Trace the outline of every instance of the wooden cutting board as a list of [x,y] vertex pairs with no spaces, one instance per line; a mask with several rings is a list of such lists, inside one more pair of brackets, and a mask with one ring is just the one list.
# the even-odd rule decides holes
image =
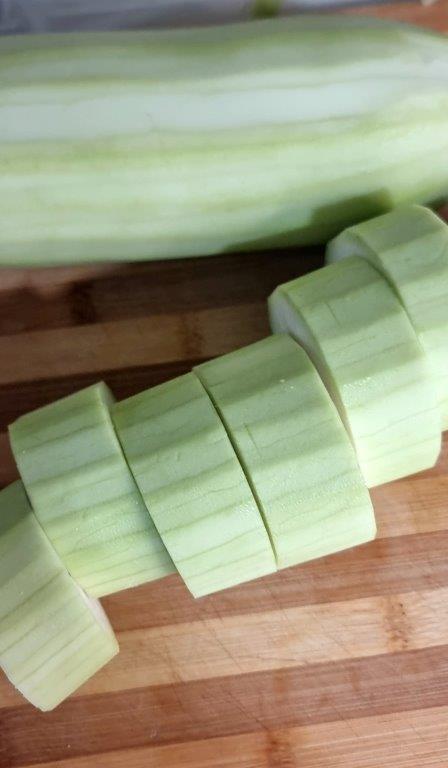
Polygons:
[[[120,640],[121,654],[54,713],[43,715],[24,702],[0,673],[0,768],[48,767],[81,768],[325,768],[448,768],[448,442],[446,438],[442,457],[435,469],[373,491],[379,531],[375,543],[307,564],[195,602],[176,576],[103,600]],[[0,487],[17,477],[6,437],[6,427],[17,415],[104,378],[120,398],[187,371],[192,364],[259,339],[268,333],[266,297],[277,284],[321,265],[322,249],[298,253],[256,254],[154,264],[35,271],[7,270],[0,272]],[[425,24],[448,28],[448,3],[441,2],[425,13]],[[421,10],[407,4],[396,6],[396,14],[417,15]]]

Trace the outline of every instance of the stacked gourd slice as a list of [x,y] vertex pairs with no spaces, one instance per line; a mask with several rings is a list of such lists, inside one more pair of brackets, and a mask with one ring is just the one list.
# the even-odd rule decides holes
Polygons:
[[327,261],[331,263],[353,255],[361,256],[381,272],[397,295],[406,311],[431,365],[441,412],[443,430],[448,429],[448,301],[447,297],[448,275],[448,237],[446,224],[427,208],[416,205],[397,210],[348,229],[328,244]]
[[260,342],[199,366],[196,371],[210,395],[222,419],[248,478],[271,539],[279,569],[370,540],[375,534],[375,523],[368,492],[362,479],[353,449],[332,401],[308,356],[288,335],[274,335]]
[[377,271],[365,260],[355,256],[279,287],[270,299],[272,329],[288,331],[307,349],[335,402],[353,440],[364,477],[370,487],[428,468],[434,464],[440,449],[440,416],[434,382],[428,360],[418,340],[407,314],[393,290]]
[[166,575],[174,569],[129,470],[113,426],[110,411],[114,401],[112,394],[102,382],[20,418],[10,429],[11,446],[35,514],[55,549],[72,575],[89,594],[98,597]]
[[118,646],[96,598],[178,571],[193,595],[200,596],[370,540],[376,533],[368,487],[433,466],[441,446],[441,408],[446,416],[448,337],[448,228],[428,210],[410,206],[346,231],[329,245],[328,254],[339,262],[279,287],[269,301],[274,336],[197,367],[192,372],[118,403],[102,382],[22,417],[10,429],[12,448],[23,480],[0,492],[0,663],[13,683],[38,707],[50,710],[114,655]]
[[119,403],[114,412],[114,419],[131,469],[158,530],[179,572],[194,595],[199,596],[275,571],[276,566],[269,539],[248,481],[239,462],[227,433],[206,391],[193,372]]

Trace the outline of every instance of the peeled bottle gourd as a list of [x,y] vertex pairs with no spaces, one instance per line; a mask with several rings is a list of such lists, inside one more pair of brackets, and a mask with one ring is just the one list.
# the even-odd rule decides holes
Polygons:
[[159,578],[175,570],[171,560],[153,523],[124,457],[110,417],[110,409],[115,399],[104,383],[99,383],[21,417],[10,428],[11,446],[26,489],[39,522],[71,574],[88,593],[97,597]]
[[225,429],[202,384],[194,374],[190,373],[116,404],[113,409],[113,417],[126,457],[155,524],[180,574],[193,595],[200,596],[276,571],[275,557],[260,512]]
[[372,487],[434,466],[440,451],[441,439],[440,413],[431,368],[408,317],[398,298],[381,274],[363,258],[351,257],[278,287],[270,297],[269,306],[272,329],[277,332],[287,331],[302,344],[309,353],[339,410],[355,446],[359,463],[368,487]]
[[374,539],[376,529],[372,505],[349,438],[333,403],[308,356],[290,336],[275,335],[194,368],[213,401],[224,423],[262,511],[276,555],[278,568],[283,568]]
[[448,91],[448,42],[445,37],[416,28],[358,17],[327,15],[282,19],[187,30],[11,36],[1,39],[0,53],[0,264],[32,264],[147,259],[192,256],[297,243],[325,241],[355,221],[384,212],[403,202],[431,202],[448,194]]
[[430,363],[437,390],[443,429],[448,429],[448,225],[430,210],[421,206],[413,205],[400,208],[347,229],[327,245],[327,261],[331,263],[353,255],[364,257],[385,276],[399,297],[407,312]]
[[118,653],[118,645],[108,620],[99,602],[87,597],[68,573],[35,517],[27,499],[21,482],[17,482],[0,492],[0,665],[11,682],[32,704],[44,711],[53,709]]

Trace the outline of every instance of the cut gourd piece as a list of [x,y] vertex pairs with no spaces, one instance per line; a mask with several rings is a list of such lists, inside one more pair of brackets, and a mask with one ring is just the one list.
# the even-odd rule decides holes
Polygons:
[[433,466],[440,451],[441,437],[440,414],[427,357],[419,343],[407,314],[392,289],[378,271],[362,258],[352,257],[279,286],[268,300],[273,331],[289,331],[308,351],[329,391],[352,438],[367,486],[375,486]]
[[32,704],[44,711],[53,709],[112,658],[119,650],[115,635],[99,602],[86,596],[69,574],[39,524],[30,506],[21,482],[17,482],[0,492],[0,665],[11,682]]
[[154,521],[173,560],[190,591],[197,597],[276,571],[274,554],[259,510],[223,425],[204,388],[196,376],[189,373],[115,405],[112,414],[128,462]]
[[113,426],[110,414],[113,397],[104,383],[99,383],[19,418],[10,428],[11,445],[26,489],[38,519],[53,545],[71,574],[88,593],[97,597],[159,578],[175,570],[171,560],[152,521],[127,464]]
[[335,407],[307,354],[289,335],[274,335],[252,345],[198,366],[195,370],[213,401],[226,427],[262,511],[276,555],[278,568],[286,567],[368,541],[375,536],[375,521],[371,501],[360,471],[352,445]]
[[327,261],[332,262],[354,255],[364,257],[385,276],[398,295],[407,312],[431,364],[441,412],[442,429],[448,429],[448,226],[428,208],[412,204],[347,229],[327,245]]

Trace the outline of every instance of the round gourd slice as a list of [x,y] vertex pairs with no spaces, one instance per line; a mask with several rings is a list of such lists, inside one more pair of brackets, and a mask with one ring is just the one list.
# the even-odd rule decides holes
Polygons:
[[335,407],[307,354],[289,335],[273,335],[261,341],[201,365],[195,369],[220,414],[257,499],[271,537],[279,569],[368,541],[375,536],[375,521],[371,501],[360,471],[352,445]]
[[110,417],[110,408],[115,399],[104,383],[99,383],[19,418],[10,428],[11,445],[26,489],[40,523],[71,574],[88,593],[97,597],[159,578],[175,570],[139,492],[125,459]]
[[17,482],[0,492],[0,665],[11,682],[32,704],[44,711],[53,709],[112,658],[119,650],[115,635],[99,602],[87,597],[68,573],[36,519],[30,506],[21,482]]
[[289,331],[308,351],[330,393],[351,436],[366,483],[370,487],[396,479],[433,466],[439,454],[441,441],[440,414],[429,364],[408,317],[399,300],[384,278],[364,258],[351,257],[280,286],[268,300],[273,331]]
[[431,209],[416,205],[396,209],[391,212],[347,229],[327,245],[327,259],[330,263],[352,255],[363,256],[385,276],[400,298],[431,364],[441,412],[442,429],[448,429],[448,226]]
[[125,454],[150,513],[179,572],[193,595],[200,596],[276,571],[274,554],[259,510],[223,425],[203,386],[192,372],[114,405],[112,414]]

